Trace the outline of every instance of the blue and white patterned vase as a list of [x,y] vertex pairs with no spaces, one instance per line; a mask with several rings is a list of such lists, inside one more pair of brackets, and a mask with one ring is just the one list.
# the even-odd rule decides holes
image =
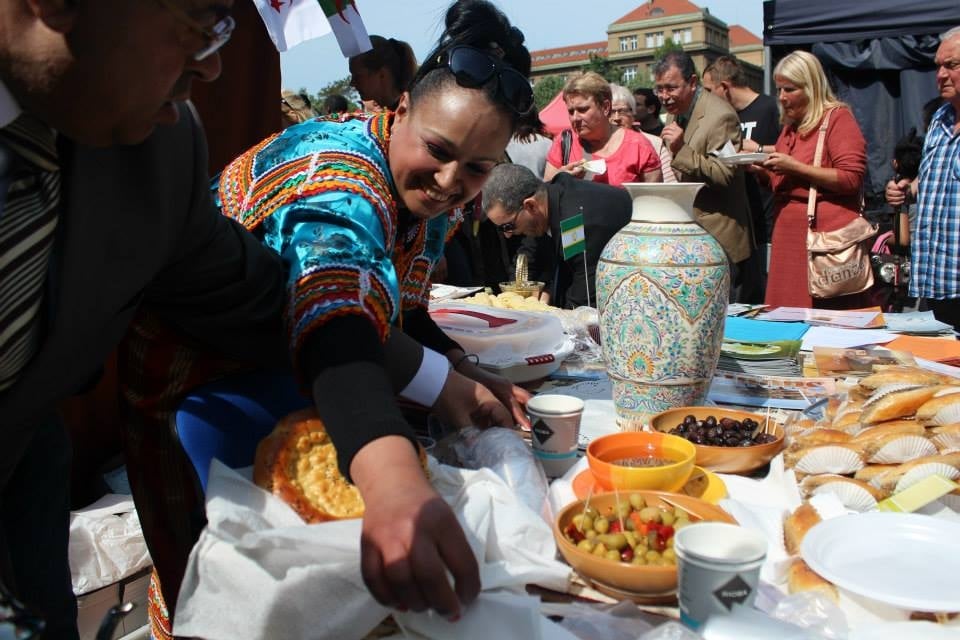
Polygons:
[[650,184],[624,184],[633,199],[632,220],[606,244],[597,267],[596,286],[602,344],[608,374],[612,380],[614,404],[621,424],[632,420],[646,423],[652,414],[674,407],[703,404],[719,358],[729,292],[729,269],[726,255],[718,242],[696,222],[692,203],[702,183]]

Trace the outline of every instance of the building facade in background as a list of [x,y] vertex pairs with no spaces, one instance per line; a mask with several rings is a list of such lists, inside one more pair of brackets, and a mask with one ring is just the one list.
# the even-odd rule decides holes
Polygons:
[[691,56],[699,72],[719,56],[729,54],[736,56],[744,65],[750,86],[762,93],[764,49],[761,38],[739,25],[728,25],[711,14],[708,9],[700,7],[687,0],[650,0],[608,25],[606,40],[535,51],[531,51],[533,84],[545,78],[556,76],[565,78],[589,62],[591,55],[606,57],[621,73],[621,84],[631,87],[652,85],[652,68],[655,62],[654,51],[670,40],[679,45]]

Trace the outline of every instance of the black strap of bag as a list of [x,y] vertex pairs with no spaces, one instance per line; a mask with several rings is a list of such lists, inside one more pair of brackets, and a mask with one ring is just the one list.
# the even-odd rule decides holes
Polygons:
[[572,145],[573,132],[569,129],[564,129],[561,133],[561,145],[562,161],[561,166],[565,166],[569,162],[569,158]]

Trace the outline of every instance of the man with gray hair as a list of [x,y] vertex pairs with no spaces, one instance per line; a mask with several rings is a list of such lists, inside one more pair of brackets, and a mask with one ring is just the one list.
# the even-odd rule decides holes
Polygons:
[[[701,89],[692,60],[686,52],[670,52],[654,66],[655,90],[668,114],[667,122],[661,135],[673,155],[672,168],[679,182],[702,182],[706,184],[698,193],[694,203],[697,220],[723,247],[730,261],[732,287],[736,286],[738,265],[750,257],[753,245],[749,207],[746,195],[743,172],[722,162],[715,154],[729,141],[735,150],[740,148],[741,129],[737,114],[727,102]],[[731,302],[737,297],[732,294]]]
[[[611,237],[631,220],[632,200],[624,189],[578,179],[565,172],[558,173],[551,182],[545,183],[524,166],[513,164],[501,164],[493,169],[482,191],[483,212],[508,237],[516,234],[526,236],[519,252],[528,256],[530,278],[546,282],[546,301],[567,308],[596,304],[595,280],[597,263],[604,247]],[[561,236],[561,221],[582,214],[585,242],[584,254],[564,259]],[[537,238],[550,235],[546,242],[537,243]]]
[[915,223],[910,232],[912,265],[909,287],[909,296],[924,298],[938,320],[951,324],[955,330],[960,331],[960,186],[955,167],[960,155],[960,47],[960,26],[943,33],[935,58],[937,86],[944,103],[933,115],[925,137],[918,178],[911,189],[911,180],[890,181],[886,188],[886,200],[893,206],[904,206],[915,200],[917,205]]
[[618,127],[637,130],[652,145],[660,160],[663,183],[675,183],[677,180],[671,168],[672,157],[670,151],[666,147],[662,139],[657,135],[651,134],[641,130],[634,129],[635,122],[634,117],[636,106],[635,98],[626,87],[615,83],[610,83],[612,97],[610,122]]

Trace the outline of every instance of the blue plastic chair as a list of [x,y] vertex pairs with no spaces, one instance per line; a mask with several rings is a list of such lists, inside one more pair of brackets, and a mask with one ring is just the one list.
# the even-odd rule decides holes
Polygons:
[[172,428],[196,471],[204,493],[206,489],[211,459],[216,458],[231,468],[242,468],[253,464],[256,448],[261,439],[268,435],[282,418],[294,411],[311,406],[311,400],[301,394],[290,371],[258,371],[236,375],[199,387],[186,396],[172,417]]

